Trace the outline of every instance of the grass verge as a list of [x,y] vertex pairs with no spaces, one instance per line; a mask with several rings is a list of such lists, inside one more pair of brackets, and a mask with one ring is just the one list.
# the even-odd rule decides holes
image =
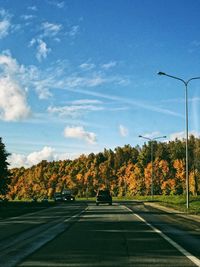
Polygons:
[[182,195],[170,196],[161,195],[157,196],[153,196],[153,198],[150,196],[136,196],[131,200],[136,200],[148,202],[154,202],[164,206],[173,208],[184,212],[188,212],[192,214],[200,214],[200,196],[190,196],[189,203],[189,210],[187,210],[186,205],[186,197]]

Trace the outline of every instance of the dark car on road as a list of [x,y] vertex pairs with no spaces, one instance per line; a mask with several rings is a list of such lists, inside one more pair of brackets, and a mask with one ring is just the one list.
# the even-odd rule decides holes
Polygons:
[[75,201],[75,197],[72,193],[71,190],[64,190],[60,192],[56,192],[54,195],[54,200],[57,202],[71,202]]
[[67,201],[71,202],[75,201],[75,197],[72,193],[71,190],[63,190],[62,193],[62,199],[63,201]]
[[110,205],[112,205],[112,197],[109,190],[99,190],[96,197],[96,205],[107,203]]
[[57,192],[53,194],[55,195],[53,197],[55,202],[61,202],[62,200],[62,193],[61,192]]

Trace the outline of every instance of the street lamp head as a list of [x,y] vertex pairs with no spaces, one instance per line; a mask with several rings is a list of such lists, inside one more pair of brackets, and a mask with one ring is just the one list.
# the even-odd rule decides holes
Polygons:
[[137,137],[141,138],[143,136],[140,135]]
[[166,75],[166,73],[158,71],[160,72],[156,73],[159,75]]

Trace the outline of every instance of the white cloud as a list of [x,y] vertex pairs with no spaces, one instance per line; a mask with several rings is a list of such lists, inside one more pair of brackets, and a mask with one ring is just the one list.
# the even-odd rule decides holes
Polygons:
[[84,84],[90,87],[95,87],[102,84],[106,82],[106,81],[103,77],[99,76],[95,76],[97,77],[93,77],[89,79],[85,79],[84,83],[86,83]]
[[83,99],[81,100],[73,101],[71,105],[59,107],[51,107],[53,106],[48,107],[48,112],[52,113],[56,113],[60,115],[61,116],[69,116],[73,117],[80,116],[88,112],[104,110],[105,109],[101,106],[102,102],[97,100],[93,100]]
[[60,2],[58,2],[57,5],[58,8],[63,8],[65,5],[64,1]]
[[64,7],[65,6],[65,2],[63,1],[51,0],[53,1],[47,0],[47,3],[60,9]]
[[75,105],[77,106],[73,106],[55,107],[50,107],[48,108],[48,112],[52,113],[56,113],[60,115],[60,116],[64,116],[75,117],[83,115],[85,112],[92,111],[96,111],[103,110],[103,108],[102,107],[98,107],[90,105],[80,105],[82,106]]
[[[74,93],[80,93],[86,95],[95,95],[95,92],[85,90],[85,88],[90,88],[100,86],[104,84],[117,83],[119,79],[111,77],[104,77],[99,74],[93,74],[85,76],[77,75],[72,74],[74,73],[67,73],[67,69],[63,66],[59,67],[55,65],[51,68],[44,71],[40,71],[34,66],[30,66],[27,74],[28,77],[25,79],[29,79],[33,86],[36,90],[39,96],[43,90],[47,92],[46,97],[51,96],[50,90],[55,89],[69,90],[69,91],[73,90]],[[84,90],[78,89],[79,87],[84,88]],[[98,93],[101,98],[103,94]],[[107,98],[104,94],[103,98]],[[34,40],[31,42],[34,43]],[[67,66],[67,64],[64,65]],[[116,97],[111,97],[114,98]]]
[[27,163],[31,165],[34,165],[45,159],[46,160],[50,161],[54,160],[54,149],[50,147],[46,146],[40,151],[34,152],[33,152],[27,156]]
[[8,158],[8,162],[10,163],[10,168],[18,168],[23,166],[26,167],[30,167],[33,165],[37,164],[43,160],[52,161],[62,160],[67,159],[72,159],[78,156],[76,155],[71,155],[67,153],[59,153],[61,154],[56,153],[54,148],[48,146],[44,146],[40,151],[36,151],[31,153],[27,155],[21,154],[12,153]]
[[21,15],[21,18],[27,21],[28,20],[30,20],[36,17],[33,15]]
[[[50,67],[45,70],[41,71],[35,66],[30,66],[26,67],[25,75],[27,76],[23,78],[30,86],[34,88],[39,95],[40,98],[44,98],[43,96],[41,97],[41,92],[45,90],[45,97],[51,96],[51,90],[54,89],[72,90],[76,93],[80,90],[82,94],[87,95],[91,95],[96,92],[90,91],[86,91],[85,88],[90,88],[100,86],[104,84],[118,84],[121,77],[104,75],[103,73],[98,73],[94,72],[90,73],[87,73],[87,75],[79,74],[78,71],[74,72],[71,71],[69,63],[67,60],[62,61],[60,60],[51,65]],[[37,45],[38,39],[33,38],[29,44],[29,46]],[[80,88],[84,88],[84,90],[78,89]],[[100,94],[101,98],[103,94]]]
[[37,39],[33,38],[29,43],[29,47],[31,47],[35,45],[37,49],[36,54],[36,59],[37,57],[38,61],[42,61],[41,60],[46,58],[47,56],[51,51],[51,49],[47,47],[47,44],[41,39]]
[[18,79],[18,75],[20,75],[23,71],[23,66],[19,66],[16,60],[14,59],[8,54],[0,54],[0,67],[1,71],[0,76],[0,119],[7,121],[15,121],[27,118],[30,114],[30,109],[27,103],[26,96],[26,88],[20,83],[20,79]]
[[80,66],[81,69],[84,70],[90,70],[95,68],[95,64],[91,63],[90,63],[84,62],[86,63],[82,63]]
[[38,95],[39,99],[47,99],[53,96],[51,92],[50,93],[49,89],[38,86],[36,89],[36,91]]
[[11,17],[4,9],[0,9],[0,39],[1,39],[7,36],[11,27],[11,21],[10,23]]
[[[175,139],[182,140],[186,138],[186,135],[184,131],[180,131],[182,132],[177,132],[170,134],[169,139],[170,141],[174,141]],[[200,137],[200,133],[195,131],[191,131],[189,132],[189,136],[192,135],[193,135],[198,138]]]
[[170,134],[170,139],[169,137],[170,141],[172,141],[176,139],[183,140],[185,137],[185,133],[183,130],[182,132],[178,132]]
[[[91,91],[84,89],[76,89],[75,93],[80,93],[84,95],[106,99],[125,104],[136,107],[141,108],[159,113],[173,116],[177,117],[184,118],[184,115],[181,114],[168,109],[157,107],[154,105],[147,104],[145,101],[145,103],[139,100],[134,100],[117,96],[115,95],[107,94],[99,92]],[[66,86],[67,87],[62,88],[72,92],[72,89],[70,89],[74,87],[78,87],[78,83],[76,84],[71,84],[68,79],[65,84]],[[108,83],[112,81],[115,82],[117,82],[117,77],[116,79],[112,78],[113,79],[105,78],[103,80],[102,78],[102,83]],[[86,80],[87,81],[83,84],[82,85],[89,87],[90,87],[91,84],[89,80],[88,81]],[[68,87],[72,87],[71,88],[67,88],[68,85]]]
[[24,67],[24,72],[22,76],[21,74],[21,79],[26,87],[30,87],[30,88],[34,89],[40,99],[46,99],[53,96],[51,92],[50,89],[55,88],[52,86],[56,84],[56,81],[53,79],[52,81],[52,77],[44,72],[40,71],[36,66],[29,66],[25,68]]
[[37,42],[35,38],[33,38],[29,43],[29,45],[27,46],[31,47]]
[[37,11],[37,7],[35,6],[30,6],[29,5],[28,10],[34,11]]
[[51,51],[51,48],[48,48],[46,41],[44,41],[44,38],[50,38],[57,42],[59,42],[61,41],[59,37],[56,36],[61,32],[63,26],[60,24],[56,24],[47,22],[43,22],[40,28],[41,32],[42,30],[41,34],[36,35],[34,39],[33,37],[32,39],[29,43],[29,47],[36,46],[37,51],[36,53],[36,57],[40,62],[43,58],[44,60]]
[[70,36],[72,37],[76,36],[79,32],[80,28],[79,25],[73,25],[70,30],[69,33]]
[[8,35],[8,31],[10,26],[10,22],[7,20],[2,20],[4,21],[0,21],[0,39],[1,39]]
[[64,130],[64,136],[67,138],[71,138],[84,140],[89,143],[91,144],[95,144],[96,142],[96,134],[92,132],[89,132],[85,131],[85,130],[82,126],[78,126],[76,127],[66,127]]
[[43,57],[44,60],[46,58],[48,53],[50,53],[51,49],[46,47],[48,46],[47,45],[43,40],[39,39],[37,40],[38,42],[36,57],[38,60],[39,61],[41,61]]
[[27,118],[30,114],[30,109],[27,104],[25,92],[23,90],[17,82],[16,82],[9,77],[4,77],[0,78],[0,119],[7,121],[16,121]]
[[62,25],[60,24],[51,23],[47,22],[46,22],[42,23],[41,29],[43,30],[43,32],[42,37],[46,36],[50,37],[54,37],[55,36],[61,31],[62,27]]
[[93,104],[102,104],[103,102],[99,100],[93,99],[79,99],[81,100],[76,100],[71,103],[78,105]]
[[[22,154],[13,153],[9,156],[8,157],[9,169],[14,168],[18,168],[23,167],[28,168],[34,165],[39,163],[43,160],[45,160],[49,162],[52,161],[65,160],[69,160],[67,159],[73,160],[83,154],[83,151],[78,152],[74,152],[66,153],[68,152],[61,153],[56,152],[56,150],[50,146],[44,146],[41,150],[32,152],[28,155]],[[84,152],[85,155],[89,154],[92,151],[88,150],[90,151]]]
[[67,77],[64,84],[66,85],[66,87],[74,88],[79,87],[95,87],[103,84],[109,81],[99,75],[92,75],[91,77],[73,76],[72,75],[69,77]]
[[[115,102],[126,104],[128,106],[132,106],[168,115],[184,118],[183,115],[173,111],[173,110],[161,108],[154,105],[149,104],[139,100],[134,100],[113,95],[98,92],[91,90],[86,90],[86,88],[95,87],[100,86],[104,84],[119,84],[124,78],[120,76],[109,76],[104,73],[99,73],[93,72],[87,75],[80,75],[76,72],[74,73],[70,72],[69,62],[65,61],[56,62],[56,64],[48,68],[44,71],[40,71],[37,67],[33,66],[24,67],[22,66],[18,66],[17,62],[14,59],[10,60],[8,56],[4,58],[3,67],[9,69],[10,72],[16,68],[21,72],[20,80],[20,84],[26,87],[35,89],[40,98],[47,98],[52,96],[51,91],[53,89],[60,89],[64,90],[73,91],[73,93],[82,94],[87,96],[101,98],[114,101]],[[38,39],[32,39],[31,45],[35,45]]]
[[0,69],[6,74],[10,74],[8,75],[14,74],[18,72],[20,72],[20,67],[15,59],[11,57],[10,53],[8,52],[10,51],[4,51],[4,53],[2,54],[0,54]]
[[121,136],[124,137],[128,136],[129,132],[127,128],[122,125],[119,126],[119,131]]
[[10,164],[9,168],[19,168],[23,166],[26,167],[28,167],[27,162],[26,156],[21,154],[12,153],[8,158],[8,163]]
[[117,62],[115,61],[111,61],[109,62],[101,65],[101,67],[106,70],[107,70],[111,68],[116,66],[117,64]]
[[86,88],[95,87],[105,84],[119,84],[125,79],[120,76],[108,76],[101,74],[92,73],[86,76],[76,75],[72,73],[67,76],[68,77],[63,77],[63,67],[61,67],[60,71],[56,71],[56,66],[53,71],[44,73],[45,79],[38,80],[37,84],[43,85],[43,87],[53,89],[53,88],[66,90],[69,91],[73,91],[73,93],[81,94],[86,95],[92,97],[96,97],[105,99],[110,100],[143,109],[148,110],[159,113],[173,116],[183,118],[185,116],[172,110],[163,108],[153,105],[147,103],[139,100],[134,100],[117,96],[115,95],[107,94],[90,90],[86,90]]
[[[86,88],[95,87],[100,86],[106,84],[125,84],[125,78],[117,75],[113,76],[105,75],[105,73],[99,73],[93,72],[89,75],[80,75],[76,73],[67,73],[69,69],[69,62],[60,62],[59,67],[55,66],[53,68],[41,73],[35,82],[36,87],[52,89],[61,89],[69,91],[73,91],[73,93],[81,94],[86,95],[92,97],[96,97],[114,101],[115,102],[121,103],[138,108],[140,108],[163,114],[182,118],[185,116],[170,109],[166,109],[158,106],[149,104],[146,102],[120,97],[115,95],[107,94],[90,90],[86,90]],[[62,74],[66,73],[66,76]]]

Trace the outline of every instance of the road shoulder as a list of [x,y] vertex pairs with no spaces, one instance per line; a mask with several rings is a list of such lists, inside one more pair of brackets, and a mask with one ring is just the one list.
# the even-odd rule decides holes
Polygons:
[[172,214],[176,214],[178,216],[184,217],[184,218],[192,220],[200,223],[200,215],[196,215],[190,214],[187,213],[170,207],[162,206],[161,204],[150,202],[144,202],[144,206],[148,207],[148,206],[165,212],[168,213]]

